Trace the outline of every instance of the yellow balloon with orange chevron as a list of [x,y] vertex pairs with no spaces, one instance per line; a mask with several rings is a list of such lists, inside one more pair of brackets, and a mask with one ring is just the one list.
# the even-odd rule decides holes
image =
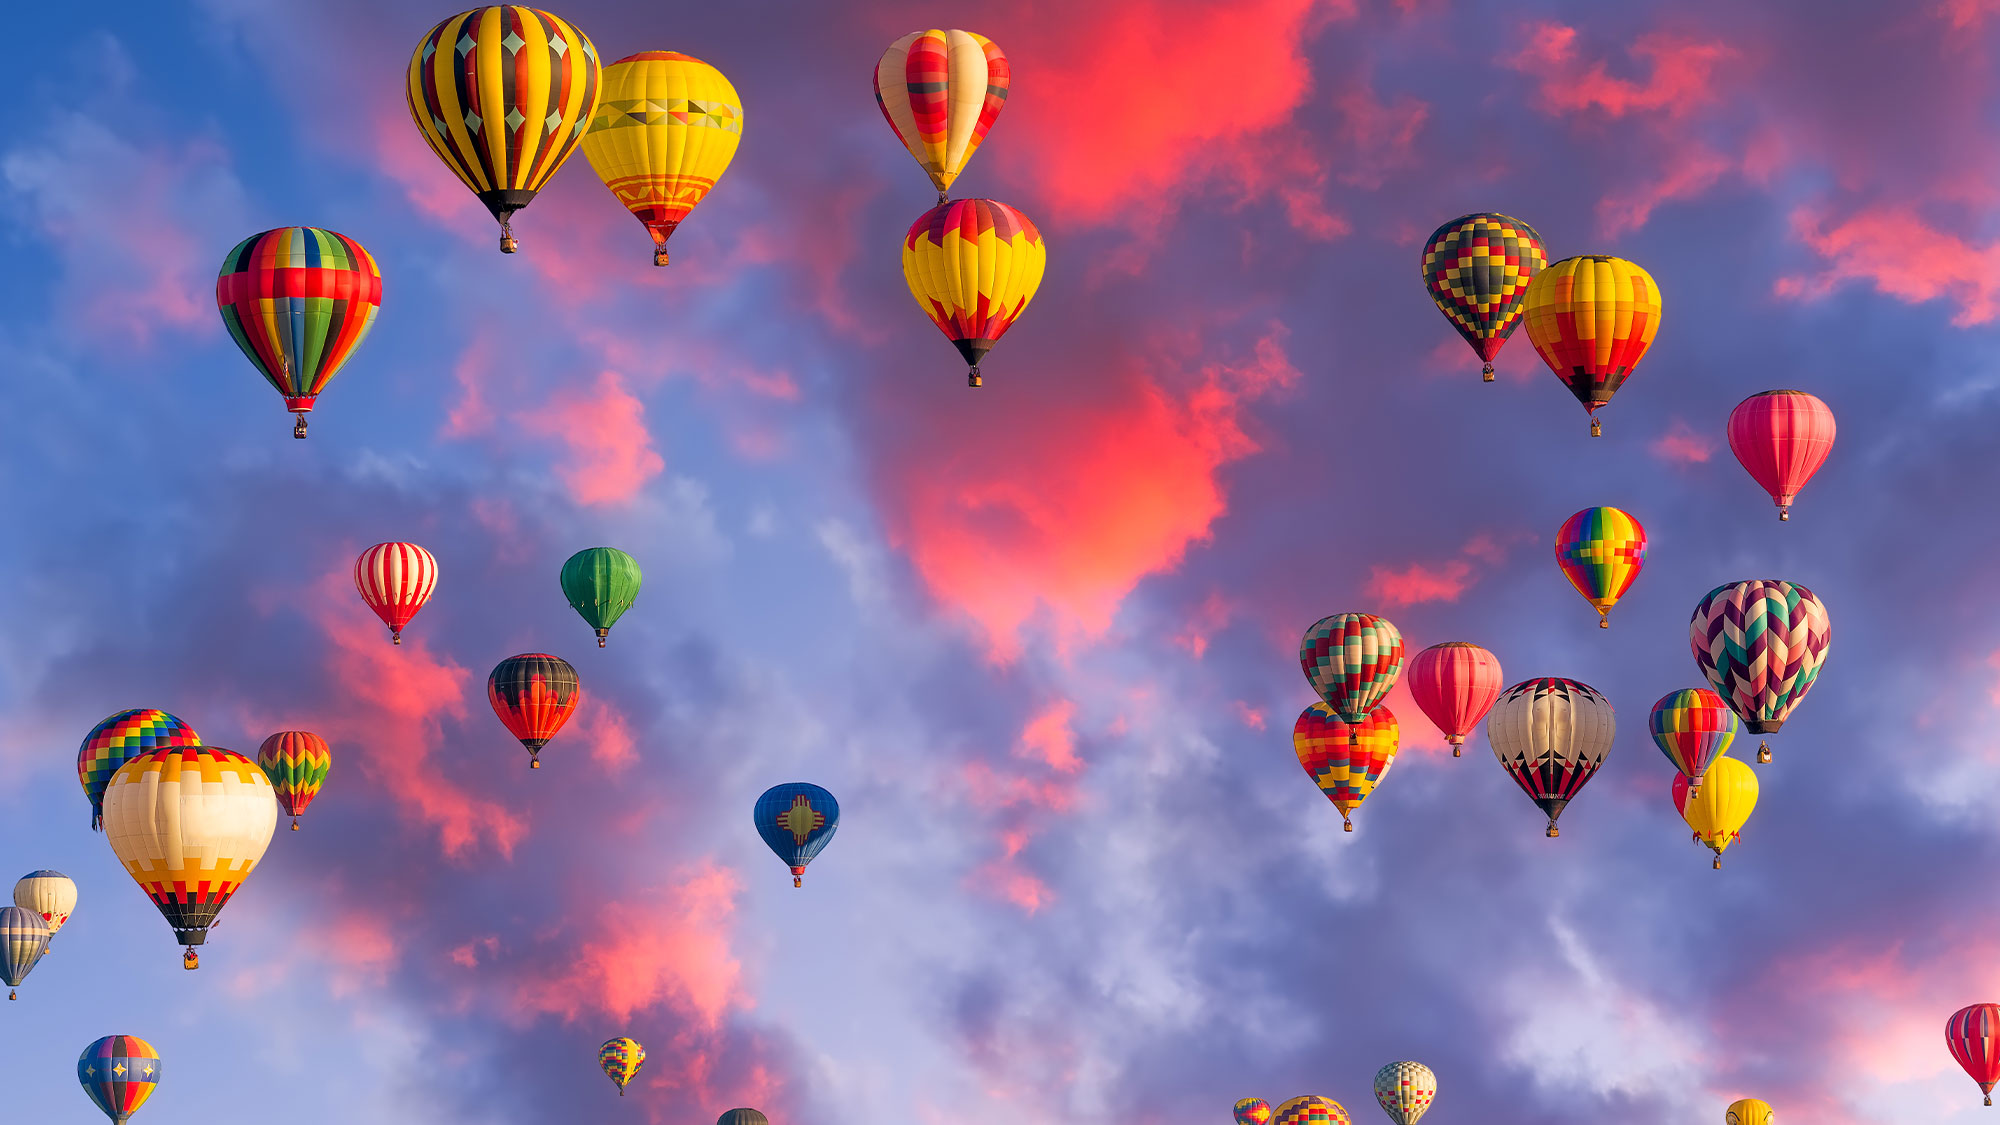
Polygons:
[[648,51],[629,56],[603,68],[603,92],[581,144],[586,158],[616,198],[644,224],[653,239],[655,266],[668,265],[667,242],[677,227],[713,188],[734,157],[742,136],[743,108],[735,88],[719,70],[704,61],[675,51]]
[[903,247],[903,269],[913,297],[969,363],[968,386],[982,386],[980,362],[1026,308],[1042,281],[1047,253],[1040,233],[1029,219],[1007,204],[985,199],[964,199],[947,202],[925,213],[910,228]]

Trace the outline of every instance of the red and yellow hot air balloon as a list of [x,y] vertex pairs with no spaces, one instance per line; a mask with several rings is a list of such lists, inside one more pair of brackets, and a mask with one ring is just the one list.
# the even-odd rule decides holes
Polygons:
[[969,363],[968,386],[983,385],[979,365],[985,355],[1010,328],[1031,301],[1042,280],[1046,262],[1045,244],[1034,224],[1014,208],[990,199],[967,199],[945,203],[924,214],[911,226],[902,249],[905,277],[914,299]]
[[523,653],[501,661],[489,675],[489,700],[497,716],[529,752],[531,768],[539,768],[538,751],[557,734],[581,701],[580,682],[572,665],[562,659],[546,653]]
[[356,587],[364,601],[391,630],[392,644],[400,645],[400,632],[425,605],[435,589],[438,577],[437,562],[430,552],[414,543],[386,542],[371,546],[357,558],[354,573]]
[[1953,1057],[1978,1085],[1985,1096],[1985,1106],[1993,1105],[1991,1095],[1996,1084],[2000,1084],[2000,1004],[1980,1003],[1961,1009],[1949,1018],[1946,1029],[1947,1045]]
[[1829,456],[1836,434],[1835,416],[1825,402],[1810,394],[1794,390],[1770,390],[1748,397],[1731,412],[1726,433],[1730,448],[1744,468],[1770,494],[1782,520],[1789,520],[1789,509],[1796,496]]
[[330,771],[331,753],[327,743],[317,735],[306,731],[283,731],[267,737],[260,746],[257,761],[273,785],[275,794],[285,814],[293,818],[292,830],[299,830],[298,818],[302,816],[323,785]]
[[1494,380],[1494,360],[1521,320],[1528,284],[1546,262],[1540,234],[1520,220],[1499,213],[1477,213],[1458,217],[1437,228],[1425,245],[1421,262],[1422,277],[1435,304],[1484,363],[1481,375],[1486,383]]
[[476,8],[445,19],[428,32],[413,51],[406,76],[406,102],[412,118],[433,150],[501,224],[501,252],[514,253],[518,244],[511,230],[511,214],[527,205],[576,148],[600,99],[600,63],[593,44],[581,31],[555,15],[526,6],[506,4]]
[[1461,756],[1464,739],[1482,721],[1497,699],[1503,685],[1500,664],[1494,655],[1478,645],[1465,642],[1447,642],[1427,647],[1410,660],[1406,673],[1411,695],[1424,714],[1441,730],[1456,757]]
[[704,61],[675,51],[652,51],[633,54],[603,68],[602,94],[582,141],[584,155],[615,197],[645,225],[654,243],[654,265],[668,265],[667,242],[678,226],[714,187],[735,156],[743,129],[743,107],[735,88],[719,70]]
[[1662,306],[1660,293],[1650,274],[1632,262],[1604,254],[1568,258],[1547,266],[1530,281],[1525,298],[1525,325],[1537,353],[1591,415],[1591,436],[1601,436],[1601,426],[1594,413],[1611,400],[1649,348],[1658,330]]
[[1575,589],[1600,613],[1600,628],[1608,628],[1608,613],[1638,577],[1646,558],[1647,540],[1643,526],[1632,515],[1614,507],[1593,507],[1575,513],[1560,527],[1553,546],[1559,567]]
[[1294,747],[1299,763],[1343,816],[1344,830],[1352,832],[1351,813],[1363,803],[1392,766],[1398,750],[1399,730],[1396,718],[1386,705],[1375,707],[1362,723],[1349,725],[1323,700],[1305,708],[1294,725]]
[[1007,55],[989,39],[970,31],[934,29],[907,34],[892,44],[879,60],[873,75],[875,97],[888,124],[937,187],[939,205],[946,203],[950,187],[984,139],[1005,104],[1011,78]]
[[217,279],[217,303],[222,319],[237,347],[284,398],[287,409],[295,414],[294,437],[303,439],[308,434],[306,417],[329,382],[368,335],[382,302],[382,279],[376,261],[357,241],[335,232],[312,227],[281,227],[248,237],[228,252]]

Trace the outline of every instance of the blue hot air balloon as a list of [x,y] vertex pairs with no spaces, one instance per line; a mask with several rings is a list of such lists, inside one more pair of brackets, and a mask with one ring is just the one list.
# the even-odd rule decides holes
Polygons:
[[[0,910],[0,981],[12,988],[22,982],[47,951],[51,932],[41,915],[18,906],[9,906]],[[8,999],[17,999],[11,990]]]
[[757,831],[774,853],[791,868],[795,887],[801,886],[804,868],[829,842],[838,826],[839,806],[832,794],[820,787],[809,783],[796,782],[777,785],[763,793],[756,803],[753,815]]

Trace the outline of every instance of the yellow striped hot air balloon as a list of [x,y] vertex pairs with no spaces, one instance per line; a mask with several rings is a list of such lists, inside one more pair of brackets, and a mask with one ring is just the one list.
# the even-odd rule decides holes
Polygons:
[[413,52],[407,73],[406,100],[413,119],[435,153],[488,208],[501,225],[500,249],[509,254],[518,248],[509,223],[512,213],[526,206],[577,146],[599,101],[600,63],[593,44],[580,30],[549,13],[517,4],[480,7],[445,19],[429,31]]
[[1660,324],[1662,301],[1659,287],[1644,269],[1629,261],[1609,255],[1585,255],[1557,261],[1537,273],[1525,292],[1525,327],[1538,354],[1592,417],[1592,436],[1601,436],[1596,410],[1608,404],[1653,343]]
[[648,51],[618,60],[603,70],[603,93],[582,141],[583,153],[614,196],[646,226],[654,243],[654,265],[668,265],[667,242],[678,225],[709,192],[732,161],[742,136],[743,107],[735,88],[721,72],[706,62],[678,52]]
[[979,362],[1030,303],[1043,277],[1046,261],[1045,245],[1035,225],[1014,208],[990,199],[965,199],[944,203],[921,216],[910,228],[903,247],[903,269],[913,297],[969,363],[968,386],[982,386]]

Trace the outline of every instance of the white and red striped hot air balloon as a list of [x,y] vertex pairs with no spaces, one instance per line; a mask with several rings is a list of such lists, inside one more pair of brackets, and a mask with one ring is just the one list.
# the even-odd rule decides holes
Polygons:
[[356,560],[354,576],[357,589],[364,601],[390,629],[393,643],[400,644],[400,632],[427,602],[436,587],[438,572],[437,562],[430,552],[415,544],[404,542],[384,542],[368,548]]

